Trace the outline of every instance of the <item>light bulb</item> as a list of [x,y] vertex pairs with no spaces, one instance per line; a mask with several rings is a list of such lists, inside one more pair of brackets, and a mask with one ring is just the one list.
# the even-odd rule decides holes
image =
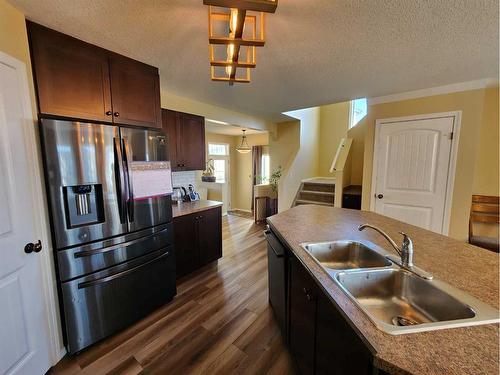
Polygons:
[[230,14],[230,26],[229,24],[230,29],[230,33],[234,33],[236,31],[238,18],[238,9],[232,8],[231,7]]

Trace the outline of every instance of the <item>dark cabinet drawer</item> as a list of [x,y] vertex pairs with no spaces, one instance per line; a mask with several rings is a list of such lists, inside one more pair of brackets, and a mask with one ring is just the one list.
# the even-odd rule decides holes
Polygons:
[[60,284],[64,303],[63,307],[69,352],[74,353],[99,340],[126,327],[172,299],[176,292],[175,283],[175,261],[170,246],[159,251],[97,273]]
[[118,237],[102,242],[97,242],[86,245],[58,251],[57,254],[60,280],[64,281],[107,268],[133,259],[158,250],[172,244],[173,240],[173,227],[171,223],[152,229],[150,229]]

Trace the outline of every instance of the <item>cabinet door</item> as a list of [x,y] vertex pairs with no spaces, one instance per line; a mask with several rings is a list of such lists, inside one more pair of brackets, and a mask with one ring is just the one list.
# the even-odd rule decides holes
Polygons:
[[39,113],[95,121],[112,122],[112,111],[108,59],[106,51],[76,39],[28,21],[27,25],[30,41],[34,74],[37,91]]
[[221,207],[215,208],[201,212],[198,216],[199,251],[200,257],[200,264],[205,265],[222,257],[222,222]]
[[199,264],[197,230],[197,225],[196,214],[192,214],[174,218],[173,225],[174,223],[174,239],[175,237],[174,245],[176,260],[176,274],[177,278],[187,274],[195,270]]
[[372,374],[372,355],[364,343],[345,320],[336,307],[327,297],[321,294],[318,298],[317,307],[316,346],[316,374],[332,374],[347,375],[354,374],[367,375]]
[[169,155],[169,159],[171,163],[171,167],[173,171],[177,171],[181,170],[180,163],[178,156],[179,154],[178,149],[179,149],[178,124],[178,118],[179,120],[178,112],[172,111],[173,110],[162,109],[162,130],[166,133],[168,137]]
[[205,132],[204,117],[184,113],[180,113],[180,130],[181,160],[184,170],[205,170]]
[[298,260],[294,256],[290,260],[290,282],[289,333],[289,344],[292,355],[301,374],[305,375],[314,373],[315,346],[315,328],[317,287],[314,281]]
[[158,69],[131,59],[113,53],[109,53],[110,70],[113,111],[113,121],[117,124],[161,128],[161,118],[160,97]]

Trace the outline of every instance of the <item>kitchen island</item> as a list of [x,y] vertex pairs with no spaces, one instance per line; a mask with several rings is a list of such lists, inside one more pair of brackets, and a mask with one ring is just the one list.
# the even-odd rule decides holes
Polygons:
[[[310,254],[300,246],[301,243],[340,240],[366,240],[392,252],[385,239],[374,231],[357,231],[358,224],[368,223],[383,228],[393,239],[400,239],[399,231],[405,231],[414,241],[414,264],[433,274],[435,278],[458,288],[497,309],[499,304],[499,255],[429,231],[369,212],[311,205],[302,205],[267,219],[271,230],[307,271],[322,291],[336,307],[351,329],[372,355],[374,367],[390,374],[499,374],[499,343],[498,324],[493,324],[398,335],[390,335],[378,329],[337,284],[312,258]],[[336,364],[332,361],[331,365],[334,372]]]

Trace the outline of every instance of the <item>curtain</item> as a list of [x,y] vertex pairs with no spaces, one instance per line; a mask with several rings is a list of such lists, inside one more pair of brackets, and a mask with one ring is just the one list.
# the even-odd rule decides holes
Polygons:
[[262,158],[263,146],[253,146],[252,149],[252,199],[251,206],[252,212],[254,209],[254,186],[261,183],[262,169]]

